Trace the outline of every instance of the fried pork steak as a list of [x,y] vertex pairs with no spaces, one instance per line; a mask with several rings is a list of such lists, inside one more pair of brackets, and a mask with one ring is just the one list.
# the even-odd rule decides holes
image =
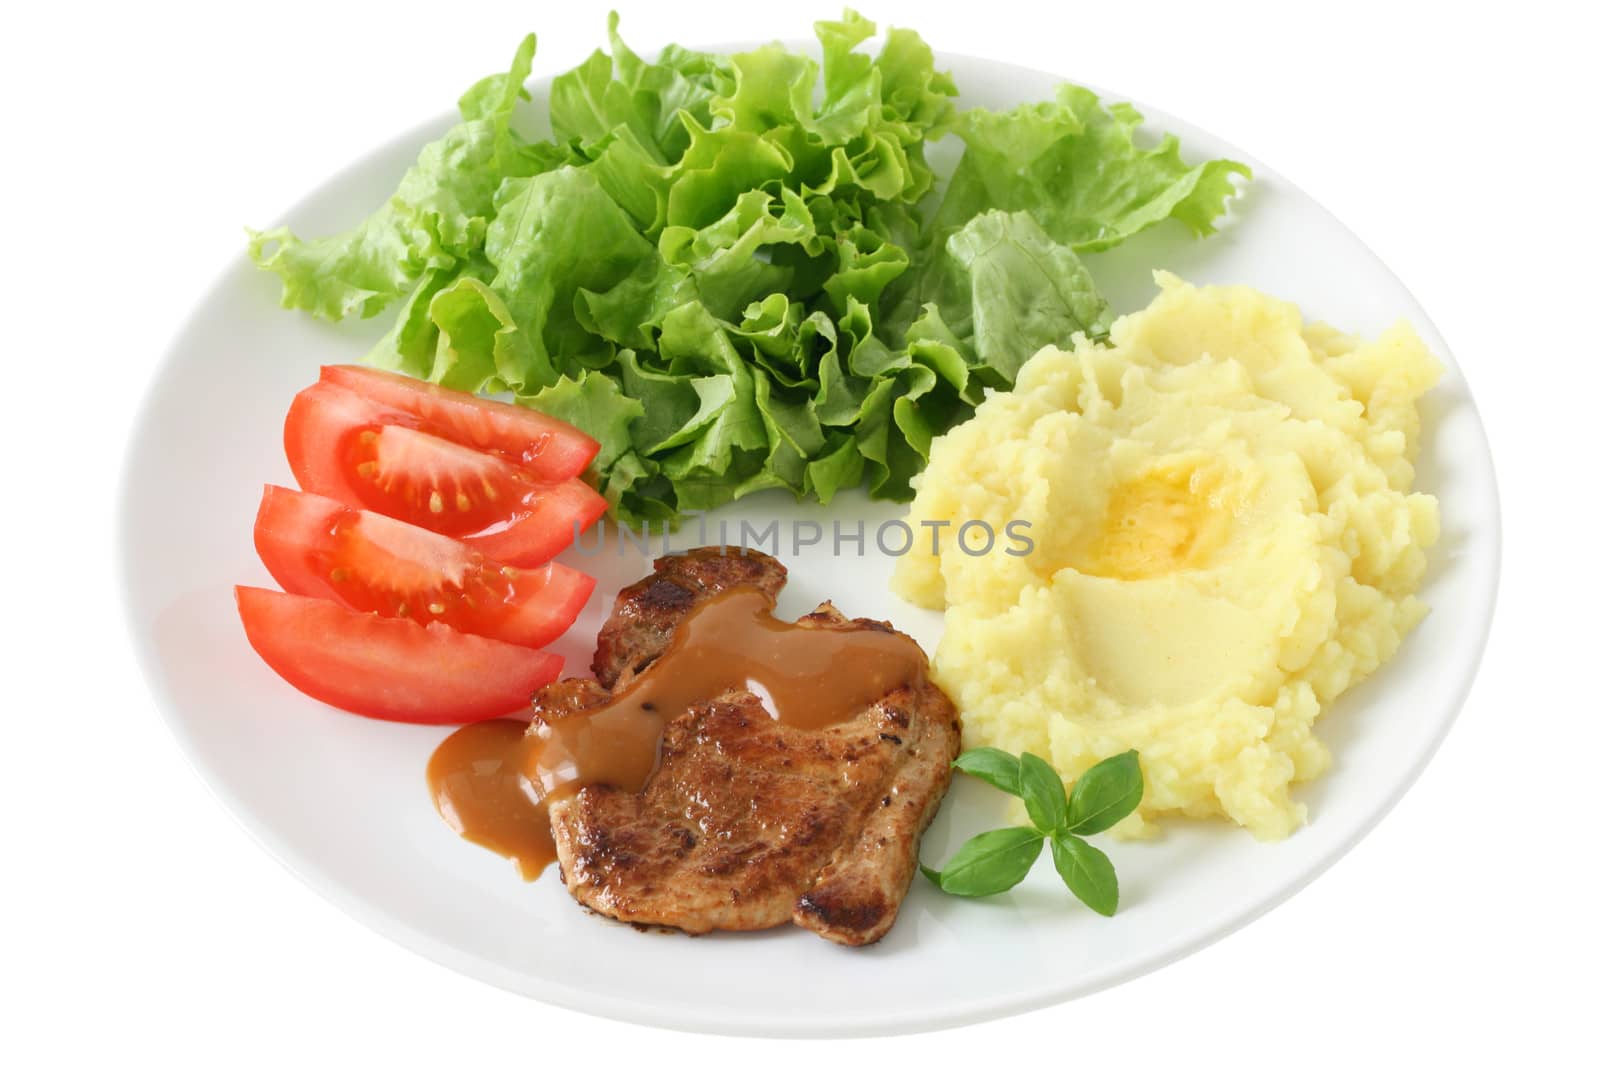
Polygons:
[[[885,693],[850,720],[821,730],[798,729],[771,719],[755,693],[735,689],[694,706],[665,727],[659,768],[640,794],[594,785],[549,806],[562,879],[575,899],[599,913],[633,923],[675,927],[690,932],[763,929],[792,922],[842,945],[876,942],[891,927],[916,868],[917,843],[949,785],[951,760],[959,753],[959,726],[953,704],[930,680]],[[534,699],[535,715],[552,719],[606,702],[610,687],[624,685],[665,650],[679,621],[701,600],[738,586],[756,587],[773,600],[787,579],[784,566],[764,554],[712,548],[657,560],[654,574],[623,590],[600,634],[593,669],[597,681],[570,679],[546,687]],[[885,623],[847,619],[826,602],[798,625],[831,629],[888,629]]]

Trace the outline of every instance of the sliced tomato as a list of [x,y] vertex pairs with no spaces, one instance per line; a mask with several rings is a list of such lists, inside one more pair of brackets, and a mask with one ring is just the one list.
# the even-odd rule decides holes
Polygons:
[[596,585],[592,577],[553,561],[530,569],[504,565],[458,540],[327,498],[274,486],[266,486],[253,533],[258,554],[279,584],[289,593],[333,599],[351,609],[420,622],[440,622],[461,631],[532,647],[545,645],[569,628]]
[[515,513],[514,517],[463,539],[490,557],[515,566],[531,567],[551,559],[572,545],[578,534],[592,526],[606,511],[606,500],[581,480],[572,479],[525,497],[520,505],[530,510]]
[[251,587],[236,587],[236,599],[248,640],[264,661],[290,684],[315,699],[358,714],[387,720],[434,724],[464,723],[502,716],[527,706],[531,694],[560,675],[563,659],[550,653],[459,632],[439,623],[419,624],[353,611],[331,601]]
[[451,536],[473,539],[483,554],[512,566],[530,566],[551,559],[605,512],[605,500],[585,483],[574,479],[550,483],[495,452],[483,452],[433,433],[416,417],[329,382],[320,382],[297,394],[285,424],[285,447],[291,468],[303,489]]
[[513,404],[489,400],[397,374],[355,365],[323,366],[320,380],[340,386],[367,398],[417,417],[428,432],[482,451],[492,451],[550,482],[580,475],[599,451],[598,442],[570,425],[552,417]]

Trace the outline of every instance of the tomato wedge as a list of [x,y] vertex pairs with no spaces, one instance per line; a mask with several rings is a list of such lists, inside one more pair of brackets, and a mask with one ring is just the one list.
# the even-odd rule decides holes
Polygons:
[[553,561],[530,569],[504,565],[458,540],[323,497],[274,486],[266,486],[253,533],[259,556],[286,592],[332,599],[351,609],[421,622],[441,622],[460,631],[532,647],[545,645],[571,626],[595,586],[593,578]]
[[561,656],[464,633],[435,622],[422,627],[412,622],[356,612],[326,600],[249,587],[235,587],[237,604],[250,644],[272,669],[304,694],[344,710],[379,719],[428,724],[456,724],[497,717],[525,708],[532,693],[561,674]]
[[476,449],[494,452],[547,481],[557,481],[581,474],[599,451],[599,442],[564,422],[514,404],[493,401],[386,371],[354,365],[323,366],[320,379],[416,417],[427,432]]
[[554,557],[606,511],[604,498],[576,478],[552,483],[496,452],[481,451],[435,433],[420,418],[329,382],[320,382],[297,394],[285,424],[285,447],[290,465],[302,489],[451,536],[470,539],[488,557],[513,566],[531,566]]

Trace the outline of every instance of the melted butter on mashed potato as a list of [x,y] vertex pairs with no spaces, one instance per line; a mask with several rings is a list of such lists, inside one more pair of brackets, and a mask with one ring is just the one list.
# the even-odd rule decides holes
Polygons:
[[[1436,382],[1441,369],[1409,327],[1399,324],[1371,343],[1302,320],[1293,306],[1244,287],[1197,288],[1161,272],[1161,293],[1148,309],[1117,321],[1105,346],[1079,339],[1073,352],[1046,347],[1024,365],[1013,392],[990,395],[972,419],[936,442],[909,517],[919,539],[897,567],[895,590],[918,605],[946,609],[946,632],[934,658],[937,678],[961,709],[966,742],[1046,755],[1067,780],[1130,746],[1140,751],[1147,786],[1140,812],[1119,828],[1138,835],[1156,814],[1225,815],[1263,839],[1285,837],[1306,819],[1289,788],[1326,770],[1330,753],[1311,731],[1322,708],[1385,661],[1426,611],[1415,597],[1439,523],[1435,498],[1411,492],[1420,395]],[[961,523],[981,519],[997,530],[1018,518],[1031,524],[1032,553],[967,555],[950,542]],[[951,521],[935,556],[924,519]]]

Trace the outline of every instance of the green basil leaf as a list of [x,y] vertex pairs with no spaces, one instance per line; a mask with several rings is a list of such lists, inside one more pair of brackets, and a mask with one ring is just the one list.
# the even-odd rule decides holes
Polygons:
[[1109,858],[1102,852],[1082,839],[1068,834],[1061,834],[1051,838],[1053,861],[1058,872],[1067,886],[1084,904],[1102,915],[1111,916],[1117,911],[1119,892],[1116,874]]
[[1068,804],[1066,791],[1059,775],[1049,763],[1030,753],[1022,753],[1019,762],[1019,783],[1020,793],[1030,818],[1042,832],[1050,833],[1062,828],[1067,818]]
[[1011,795],[1021,795],[1019,761],[1016,757],[1002,750],[990,747],[971,749],[961,754],[954,762],[956,769],[987,782]]
[[1084,835],[1099,833],[1110,828],[1135,810],[1142,799],[1144,785],[1136,750],[1131,750],[1102,761],[1089,769],[1074,784],[1068,805],[1066,829],[1073,833]]
[[1012,827],[981,833],[966,842],[940,873],[923,867],[923,872],[945,892],[954,895],[971,897],[992,895],[1011,889],[1025,877],[1042,850],[1044,837],[1031,827]]

